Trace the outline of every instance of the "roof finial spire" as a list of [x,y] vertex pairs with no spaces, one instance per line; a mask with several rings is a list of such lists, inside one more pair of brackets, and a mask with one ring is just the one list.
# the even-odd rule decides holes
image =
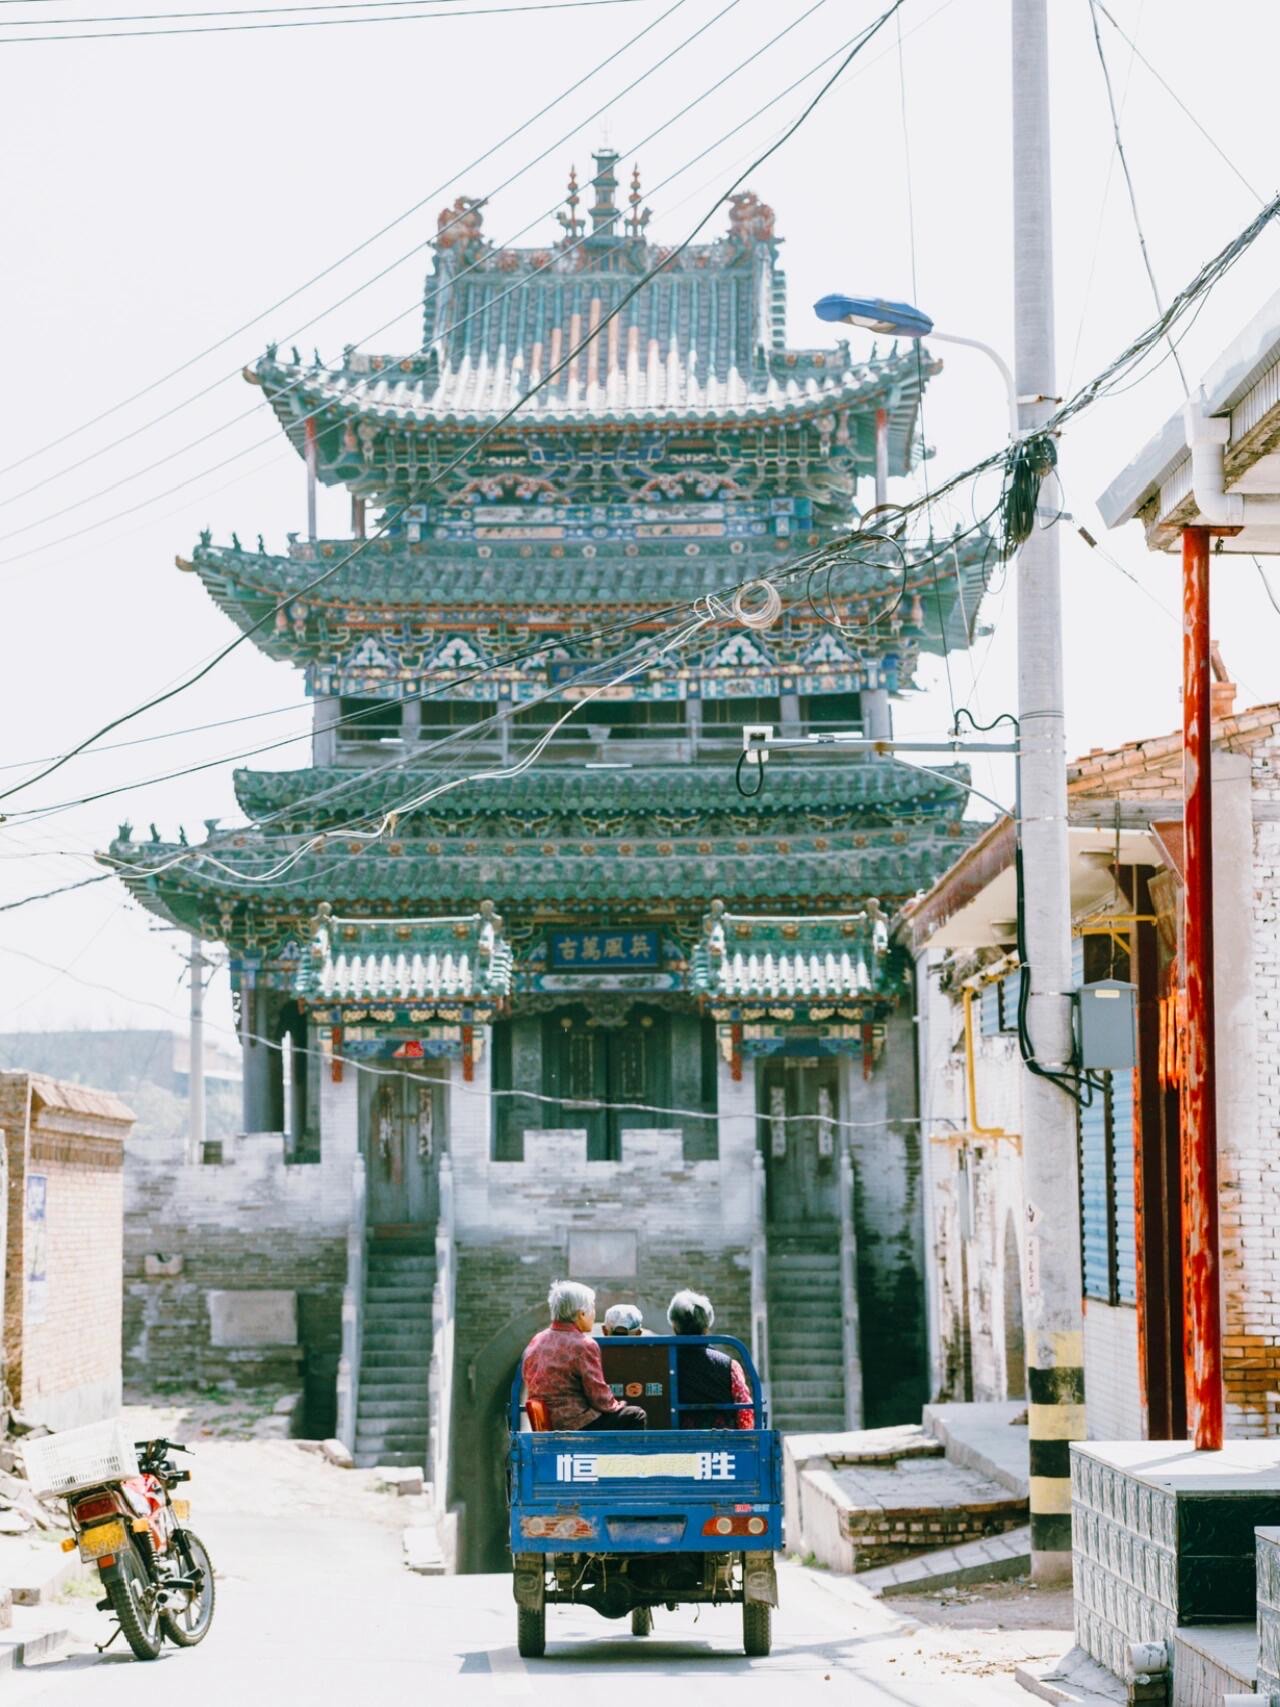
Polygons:
[[641,238],[651,216],[651,210],[646,206],[642,211],[640,205],[642,201],[640,171],[637,161],[633,168],[629,199],[630,213],[626,222],[628,234],[635,240]]
[[563,209],[558,212],[557,218],[565,232],[565,243],[571,245],[576,242],[585,230],[585,221],[579,218],[577,210],[580,202],[580,197],[576,172],[576,165],[571,165],[566,200],[567,212]]
[[596,170],[591,183],[596,195],[591,210],[592,238],[609,238],[616,235],[615,228],[619,213],[615,198],[618,182],[615,169],[619,154],[606,142],[593,152]]

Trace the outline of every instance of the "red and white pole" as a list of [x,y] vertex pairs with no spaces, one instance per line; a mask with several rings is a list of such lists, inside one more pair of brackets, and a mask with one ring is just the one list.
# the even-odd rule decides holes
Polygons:
[[1184,1319],[1188,1409],[1197,1450],[1220,1450],[1223,1443],[1223,1402],[1218,1203],[1213,958],[1212,751],[1209,603],[1209,528],[1189,526],[1183,530],[1183,690],[1186,1048],[1182,1100],[1182,1187],[1185,1258]]
[[304,425],[305,461],[307,488],[307,518],[308,540],[314,542],[317,537],[316,489],[317,475],[317,431],[314,416],[308,416]]

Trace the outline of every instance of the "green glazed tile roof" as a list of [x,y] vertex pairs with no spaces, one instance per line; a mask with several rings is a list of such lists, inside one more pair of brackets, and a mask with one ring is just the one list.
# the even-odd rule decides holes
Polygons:
[[[646,543],[633,558],[619,539],[565,545],[562,559],[549,559],[543,546],[533,559],[521,559],[515,546],[478,547],[475,542],[376,539],[345,563],[360,541],[292,542],[288,556],[202,543],[180,566],[194,570],[215,602],[266,655],[304,665],[324,659],[339,664],[357,654],[373,629],[395,652],[432,650],[426,637],[461,620],[516,625],[556,615],[565,629],[640,610],[667,611],[784,566],[774,547],[785,539],[701,542],[698,557],[688,558],[678,540]],[[862,629],[838,648],[849,657],[873,658],[896,652],[908,673],[916,652],[964,648],[975,633],[990,552],[990,540],[980,534],[957,542],[925,545],[909,568],[898,628]],[[856,625],[886,603],[887,570],[872,562],[849,562],[830,571],[830,589],[846,620]],[[793,668],[804,668],[801,655],[820,633],[820,619],[807,599],[804,576],[781,584],[792,632]],[[315,592],[302,591],[333,565],[342,566]],[[825,575],[816,587],[818,603],[826,594]],[[741,556],[727,553],[731,542],[744,545]],[[724,636],[715,629],[709,643],[713,649]]]
[[[820,822],[837,823],[842,816],[898,819],[925,816],[959,820],[965,808],[965,793],[941,779],[968,780],[965,766],[939,767],[937,777],[884,760],[846,757],[836,763],[772,761],[763,793],[746,799],[738,793],[729,764],[694,769],[674,765],[600,769],[545,765],[516,776],[473,785],[444,795],[401,825],[401,834],[426,835],[430,826],[474,817],[620,813],[637,816],[661,814],[675,826],[683,820],[693,829],[727,813],[757,834],[783,818],[820,815]],[[243,770],[234,773],[236,796],[243,811],[254,821],[273,817],[279,829],[315,828],[385,814],[404,800],[415,773],[398,767],[378,775],[349,768],[322,768],[275,772]]]
[[[496,248],[483,233],[483,207],[464,198],[443,214],[424,300],[423,337],[417,354],[397,358],[349,349],[335,366],[269,347],[254,374],[300,453],[305,448],[305,417],[316,413],[319,437],[442,428],[474,429],[494,423],[543,381],[505,430],[514,435],[544,427],[785,421],[826,416],[827,448],[851,457],[858,434],[848,418],[888,410],[890,473],[906,473],[911,466],[921,387],[941,364],[915,347],[855,362],[845,341],[826,349],[787,349],[785,342],[785,276],[778,265],[773,212],[751,195],[734,196],[725,236],[675,252],[650,242],[642,226],[623,231],[621,211],[610,201],[597,230],[585,232],[571,207],[565,234],[543,246]],[[341,451],[322,443],[318,469],[323,480],[346,480],[359,462],[367,469],[379,461],[373,446],[352,443]]]
[[114,842],[110,854],[124,865],[120,875],[139,900],[171,916],[189,918],[202,909],[238,901],[254,908],[302,912],[324,901],[343,909],[355,904],[391,916],[428,914],[444,904],[477,909],[489,899],[510,922],[532,908],[575,914],[627,905],[643,909],[705,908],[715,896],[727,896],[752,906],[789,907],[825,900],[844,908],[875,894],[888,906],[926,887],[950,864],[968,836],[965,825],[832,835],[823,851],[814,847],[815,838],[757,839],[740,850],[728,839],[701,845],[691,839],[581,847],[526,842],[475,844],[452,841],[422,845],[345,843],[336,835],[321,851],[304,853],[280,878],[267,875],[290,847],[290,839],[219,835],[211,847],[224,870],[202,861],[201,851],[154,878],[147,869],[184,852],[171,845]]

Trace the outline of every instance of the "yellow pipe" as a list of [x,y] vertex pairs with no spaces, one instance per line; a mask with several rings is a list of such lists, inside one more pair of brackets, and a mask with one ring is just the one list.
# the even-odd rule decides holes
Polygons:
[[965,1051],[965,1069],[970,1129],[973,1135],[988,1137],[1010,1137],[1003,1128],[996,1127],[984,1127],[978,1122],[977,1107],[974,1038],[972,1007],[975,991],[966,985],[963,990],[963,1008]]

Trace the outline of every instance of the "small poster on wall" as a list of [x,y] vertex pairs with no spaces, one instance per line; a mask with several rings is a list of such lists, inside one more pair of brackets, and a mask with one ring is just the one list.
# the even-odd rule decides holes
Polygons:
[[41,1174],[28,1174],[26,1180],[26,1323],[32,1325],[41,1323],[46,1319],[48,1286],[47,1267],[47,1201],[48,1177]]

